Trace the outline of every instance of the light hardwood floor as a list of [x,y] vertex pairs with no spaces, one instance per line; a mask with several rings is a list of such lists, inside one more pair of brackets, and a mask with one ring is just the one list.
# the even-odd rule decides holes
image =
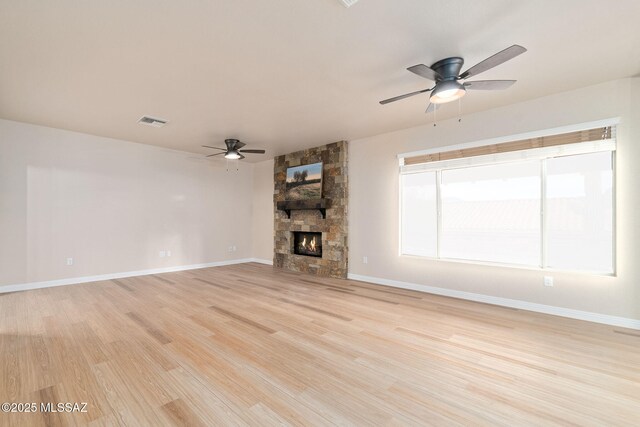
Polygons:
[[640,425],[640,332],[357,282],[320,278],[279,271],[263,265],[245,264],[232,266],[123,279],[0,295],[0,402],[88,402],[87,413],[0,413],[0,426],[63,425],[207,425],[507,425]]

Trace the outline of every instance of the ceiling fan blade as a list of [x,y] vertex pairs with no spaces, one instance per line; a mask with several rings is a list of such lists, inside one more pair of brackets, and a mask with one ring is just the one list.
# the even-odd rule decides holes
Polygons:
[[224,151],[226,151],[226,149],[215,147],[210,146],[202,145],[202,147],[207,148],[216,149]]
[[505,62],[527,51],[528,50],[519,45],[513,45],[507,48],[484,60],[470,68],[459,76],[460,79],[464,79],[479,74]]
[[513,85],[517,80],[485,80],[483,81],[475,81],[465,82],[463,86],[467,89],[476,90],[501,90],[506,89]]
[[226,154],[226,150],[225,152],[217,153],[209,155],[205,156],[207,157],[210,157],[219,155],[223,155]]
[[238,141],[235,145],[235,149],[238,149],[244,147],[246,144],[240,141]]
[[419,94],[431,91],[434,88],[428,88],[430,89],[426,89],[409,93],[391,98],[381,101],[380,102],[382,105],[406,98]]
[[435,111],[437,108],[437,104],[431,103],[430,103],[425,111],[425,113],[429,113]]
[[246,157],[241,154],[238,154],[240,155],[239,160],[240,160],[245,158]]
[[264,154],[266,151],[262,149],[247,149],[245,150],[239,150],[240,153],[253,153]]
[[423,64],[419,64],[414,66],[407,68],[407,70],[422,77],[426,78],[433,81],[437,81],[442,76],[432,69],[427,66]]

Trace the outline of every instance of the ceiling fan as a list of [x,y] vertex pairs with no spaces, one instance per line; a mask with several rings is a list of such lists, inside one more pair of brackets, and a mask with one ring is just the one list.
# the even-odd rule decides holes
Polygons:
[[266,150],[260,149],[249,149],[241,150],[240,148],[244,147],[246,144],[242,142],[237,139],[226,139],[225,141],[226,149],[215,147],[203,145],[202,147],[220,150],[223,152],[208,155],[205,157],[210,157],[224,154],[225,159],[234,160],[243,159],[246,157],[241,153],[251,153],[264,154]]
[[436,82],[435,87],[409,93],[380,101],[382,105],[427,92],[431,92],[429,105],[426,112],[434,111],[437,105],[453,101],[459,99],[465,95],[467,89],[474,90],[501,90],[510,87],[516,80],[499,80],[461,81],[479,74],[516,57],[527,51],[524,47],[517,45],[512,45],[477,64],[460,74],[464,61],[462,57],[452,57],[439,60],[429,67],[423,64],[416,65],[406,69],[411,72],[420,76]]

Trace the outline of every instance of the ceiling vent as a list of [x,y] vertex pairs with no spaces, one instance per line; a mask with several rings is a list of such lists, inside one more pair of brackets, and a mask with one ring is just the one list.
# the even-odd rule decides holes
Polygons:
[[157,118],[149,116],[142,116],[137,122],[141,124],[159,128],[160,127],[164,126],[168,121],[164,119]]
[[341,4],[348,8],[356,3],[357,3],[358,0],[339,0]]

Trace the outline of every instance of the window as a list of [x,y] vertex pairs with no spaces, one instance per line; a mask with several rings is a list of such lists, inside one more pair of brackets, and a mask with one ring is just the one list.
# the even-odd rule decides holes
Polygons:
[[422,156],[423,162],[401,166],[401,254],[443,259],[486,262],[562,270],[613,273],[614,215],[614,142],[607,132],[605,140],[581,142],[496,153],[454,158],[443,154]]
[[441,202],[442,206],[441,249],[441,257],[448,258],[528,265],[538,265],[540,256],[540,228],[541,182],[539,162],[529,161],[444,170],[441,174]]
[[546,209],[547,265],[551,268],[573,270],[613,271],[613,174],[612,155],[609,151],[589,154],[554,158],[546,161],[547,174]]
[[425,172],[416,174],[409,174],[401,176],[402,184],[402,208],[403,216],[401,233],[403,245],[403,252],[406,254],[430,257],[437,257],[437,209],[436,186],[436,172]]

